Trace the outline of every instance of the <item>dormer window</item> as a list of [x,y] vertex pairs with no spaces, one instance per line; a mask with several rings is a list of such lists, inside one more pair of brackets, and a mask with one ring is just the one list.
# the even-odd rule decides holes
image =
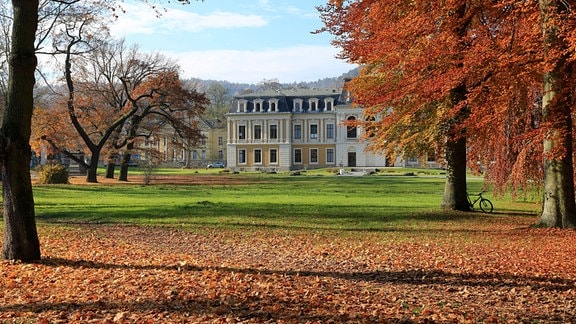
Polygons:
[[310,110],[311,111],[317,111],[318,109],[318,99],[314,98],[313,98],[309,100]]
[[333,109],[333,98],[326,98],[325,101],[325,110],[328,111],[332,111]]
[[239,100],[237,104],[238,104],[237,108],[237,112],[245,112],[246,110],[246,104],[247,104],[246,100]]
[[270,99],[269,102],[269,111],[272,112],[277,112],[278,110],[278,99]]
[[263,110],[263,100],[259,99],[254,101],[254,112],[262,112]]
[[294,99],[294,103],[293,110],[296,111],[301,112],[302,110],[302,106],[303,100],[301,99]]

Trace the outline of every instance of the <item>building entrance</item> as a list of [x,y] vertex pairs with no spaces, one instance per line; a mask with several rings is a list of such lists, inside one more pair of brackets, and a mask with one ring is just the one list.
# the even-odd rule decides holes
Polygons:
[[348,152],[348,167],[356,167],[356,152]]

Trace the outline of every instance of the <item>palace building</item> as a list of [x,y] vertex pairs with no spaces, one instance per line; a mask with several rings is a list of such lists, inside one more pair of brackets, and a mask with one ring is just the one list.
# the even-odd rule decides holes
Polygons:
[[227,157],[228,169],[240,171],[280,171],[336,167],[376,168],[386,166],[385,156],[365,152],[366,143],[358,141],[362,134],[362,128],[346,126],[343,122],[360,118],[363,109],[352,107],[352,103],[347,91],[340,89],[297,89],[269,90],[238,95],[234,97],[231,107],[227,115]]

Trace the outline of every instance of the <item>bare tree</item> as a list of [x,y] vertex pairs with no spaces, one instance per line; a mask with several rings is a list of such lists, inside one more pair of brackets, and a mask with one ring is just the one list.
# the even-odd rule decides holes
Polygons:
[[[145,137],[156,136],[168,130],[172,132],[172,144],[177,147],[183,147],[187,144],[196,144],[202,136],[198,123],[205,110],[208,100],[205,95],[193,89],[186,89],[179,77],[177,71],[170,71],[152,78],[142,84],[135,92],[152,92],[151,96],[144,100],[137,101],[129,96],[132,105],[138,106],[138,112],[132,116],[127,124],[127,149],[123,155],[119,180],[127,181],[128,166],[135,140],[139,137]],[[141,133],[142,128],[145,134]]]
[[[30,174],[29,163],[31,154],[29,145],[32,119],[35,77],[34,73],[37,65],[36,50],[35,43],[39,20],[39,0],[12,0],[13,15],[9,65],[9,75],[6,98],[7,102],[0,132],[0,170],[2,177],[4,207],[3,211],[4,223],[3,258],[27,261],[40,259],[40,250],[35,221],[34,202]],[[177,0],[182,3],[188,3],[190,0]],[[67,2],[60,0],[61,4]],[[72,3],[77,1],[68,1]]]
[[206,95],[210,101],[210,105],[208,107],[206,111],[205,117],[209,119],[224,120],[225,114],[228,110],[231,103],[231,97],[228,89],[219,83],[215,82],[210,85],[206,91]]

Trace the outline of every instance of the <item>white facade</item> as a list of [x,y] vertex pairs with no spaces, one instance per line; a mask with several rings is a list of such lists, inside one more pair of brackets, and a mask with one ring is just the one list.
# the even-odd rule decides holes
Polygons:
[[344,166],[348,167],[371,168],[386,166],[385,156],[365,153],[366,143],[359,141],[362,129],[349,127],[343,124],[347,120],[361,117],[362,109],[352,108],[345,92],[332,89],[293,89],[280,91],[267,91],[236,96],[227,115],[228,136],[227,141],[227,166],[235,170],[271,170],[280,171]]

